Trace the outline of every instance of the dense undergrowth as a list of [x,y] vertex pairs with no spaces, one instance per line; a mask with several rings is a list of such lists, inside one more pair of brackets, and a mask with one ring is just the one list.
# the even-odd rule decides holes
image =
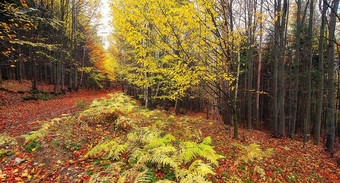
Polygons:
[[[217,160],[224,157],[217,154],[211,145],[212,142],[210,137],[203,138],[197,133],[189,133],[188,139],[180,137],[164,131],[170,129],[174,120],[178,120],[173,116],[166,116],[162,111],[151,111],[144,109],[140,109],[136,104],[136,102],[123,94],[122,93],[111,95],[109,99],[103,99],[99,101],[94,101],[89,109],[80,114],[79,118],[92,123],[93,121],[106,123],[111,122],[115,131],[122,132],[124,134],[100,143],[88,152],[85,157],[95,156],[99,154],[103,158],[112,160],[112,164],[103,172],[99,172],[91,177],[90,181],[93,182],[113,180],[119,182],[152,182],[163,179],[170,181],[193,182],[206,182],[206,178],[208,174],[214,175],[212,166],[218,166]],[[155,172],[165,175],[163,177],[155,178]],[[129,168],[119,172],[126,165],[130,166]],[[118,178],[114,179],[118,172],[120,173]]]
[[[259,139],[252,140],[250,137],[246,143],[231,139],[226,130],[216,121],[204,119],[200,117],[169,115],[166,111],[142,109],[136,101],[122,93],[114,93],[90,103],[84,100],[79,100],[76,105],[84,110],[78,113],[67,114],[49,121],[35,121],[41,126],[30,133],[18,136],[12,136],[6,133],[0,135],[0,158],[1,162],[0,180],[10,182],[113,182],[269,182],[329,182],[336,179],[337,173],[327,173],[330,177],[323,177],[324,173],[314,172],[307,174],[298,170],[311,166],[307,162],[313,160],[308,157],[301,161],[290,153],[292,147],[285,145],[275,147],[276,140],[269,144]],[[258,132],[251,132],[255,137]],[[333,167],[335,172],[334,164],[327,167]],[[282,168],[289,165],[289,169]]]

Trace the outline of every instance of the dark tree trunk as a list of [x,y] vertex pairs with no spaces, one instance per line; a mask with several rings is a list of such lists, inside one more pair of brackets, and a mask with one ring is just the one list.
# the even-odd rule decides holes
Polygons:
[[335,47],[334,42],[335,37],[336,17],[337,12],[339,3],[339,0],[334,0],[333,3],[330,19],[329,28],[329,32],[328,59],[328,113],[327,117],[328,121],[327,132],[327,140],[326,145],[327,151],[333,151],[334,145],[335,131],[334,110],[335,95],[334,82],[335,63],[334,56],[334,51]]

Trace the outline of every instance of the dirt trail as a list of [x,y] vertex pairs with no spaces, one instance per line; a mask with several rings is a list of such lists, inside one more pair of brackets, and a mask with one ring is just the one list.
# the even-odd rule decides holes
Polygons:
[[45,101],[42,100],[21,102],[17,105],[0,109],[0,133],[6,133],[11,136],[16,136],[28,133],[29,132],[35,130],[40,127],[41,123],[37,122],[38,121],[46,120],[55,118],[60,116],[63,114],[72,114],[79,110],[75,105],[79,101],[84,100],[90,102],[96,98],[105,97],[109,93],[116,91],[96,91],[92,92],[88,91],[80,91],[73,93],[69,93],[61,98]]

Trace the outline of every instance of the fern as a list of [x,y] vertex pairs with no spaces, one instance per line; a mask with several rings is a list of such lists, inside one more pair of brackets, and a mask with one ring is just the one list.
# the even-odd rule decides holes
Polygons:
[[217,159],[224,158],[224,157],[217,154],[216,153],[214,149],[209,145],[207,144],[211,143],[211,139],[210,137],[206,137],[201,144],[197,144],[194,142],[184,142],[183,141],[181,150],[182,152],[182,158],[185,164],[186,163],[187,163],[199,156],[207,160],[211,163],[218,165]]
[[[103,182],[112,182],[114,177],[117,175],[119,175],[119,173],[123,164],[122,162],[115,162],[117,163],[112,163],[106,170],[102,171],[99,172],[91,176],[89,181],[90,183]],[[106,174],[106,176],[103,176],[103,174]]]
[[274,149],[270,148],[265,151],[263,151],[260,147],[260,145],[254,143],[247,146],[237,145],[237,146],[241,148],[240,157],[236,160],[235,164],[237,164],[242,161],[246,163],[251,162],[255,162],[260,160],[266,157],[273,155],[273,150]]
[[145,183],[152,182],[150,181],[151,177],[151,176],[149,172],[150,172],[149,169],[147,169],[137,175],[134,181],[134,183]]
[[176,183],[176,182],[169,180],[160,180],[155,183]]
[[209,136],[205,138],[202,142],[202,144],[210,145],[212,142],[211,137]]
[[259,174],[260,177],[264,180],[266,180],[266,174],[264,169],[259,166],[255,166],[254,171],[255,173]]
[[181,148],[181,158],[185,164],[186,163],[187,163],[191,161],[197,157],[200,153],[200,150],[195,142],[182,142],[181,145],[182,145]]
[[[184,182],[206,180],[203,178],[209,174],[214,174],[212,168],[209,164],[205,164],[203,160],[207,160],[211,164],[217,165],[217,159],[221,158],[213,149],[209,144],[211,144],[211,138],[209,137],[205,138],[202,142],[198,144],[190,141],[183,142],[179,142],[179,146],[174,146],[175,142],[177,141],[175,137],[170,134],[165,134],[161,131],[153,130],[147,127],[141,127],[133,130],[127,134],[127,138],[121,142],[117,139],[99,144],[86,154],[85,156],[91,156],[103,151],[106,152],[107,156],[116,161],[121,155],[124,152],[128,153],[130,158],[138,161],[134,164],[133,168],[126,171],[119,181],[124,182],[133,182],[134,178],[143,176],[138,172],[136,167],[145,167],[144,165],[148,162],[159,165],[159,167],[164,167],[169,166],[174,168],[176,176],[179,180],[183,180]],[[193,161],[194,159],[198,159],[189,165],[189,169],[181,169],[182,165]],[[130,177],[132,173],[134,176]]]
[[197,160],[191,164],[188,170],[191,172],[198,174],[200,176],[204,176],[208,174],[214,174],[212,175],[216,174],[212,171],[212,167],[206,164],[201,160]]
[[4,133],[5,134],[1,134],[0,137],[0,146],[1,146],[9,142],[11,142],[15,139],[11,137]]
[[117,160],[123,152],[127,151],[129,147],[129,144],[121,144],[117,145],[109,151],[108,158],[110,158],[114,160]]
[[49,123],[45,123],[39,130],[30,132],[31,133],[23,135],[21,136],[25,138],[25,143],[28,143],[29,142],[45,136],[46,136],[50,127],[52,127],[55,121],[57,122],[61,121],[58,119],[54,119],[56,120],[53,120]]
[[111,141],[107,141],[99,144],[97,145],[88,152],[85,156],[86,157],[93,156],[97,154],[102,151],[103,151],[107,152],[113,150],[111,149],[115,149],[115,147],[117,147],[119,139],[119,138],[116,139]]
[[[171,116],[163,120],[159,120],[162,115],[161,111],[137,110],[138,108],[134,101],[122,94],[114,94],[108,99],[102,99],[94,101],[91,105],[89,109],[83,112],[83,117],[90,118],[90,120],[98,119],[100,115],[105,115],[109,113],[117,114],[116,126],[129,131],[124,137],[118,138],[100,143],[88,152],[85,157],[93,156],[103,152],[102,154],[115,161],[120,160],[123,154],[128,156],[128,161],[132,167],[121,174],[118,182],[149,182],[151,174],[148,170],[146,165],[151,164],[154,170],[166,167],[171,167],[178,181],[183,182],[208,182],[205,178],[209,175],[215,175],[211,167],[218,164],[217,160],[224,157],[217,154],[211,145],[212,141],[211,137],[206,137],[199,143],[192,141],[183,141],[178,139],[170,133],[166,133],[159,129],[166,129],[167,126],[172,125],[173,129],[180,129],[185,131],[191,139],[201,139],[201,132],[190,124],[200,119],[194,119],[186,117],[178,118]],[[191,133],[196,135],[190,136]],[[189,167],[188,169],[183,167]]]
[[181,179],[180,183],[211,183],[211,182],[206,180],[204,177],[190,174],[191,175],[189,175],[186,177],[182,179]]
[[126,114],[130,112],[134,111],[139,108],[138,107],[135,101],[125,95],[126,94],[120,93],[117,93],[113,94],[109,94],[109,98],[102,98],[99,100],[94,100],[90,106],[90,108],[82,112],[79,116],[78,121],[82,119],[88,120],[90,122],[100,122],[104,120],[105,122],[105,117],[112,116],[118,117],[122,115],[122,114]]

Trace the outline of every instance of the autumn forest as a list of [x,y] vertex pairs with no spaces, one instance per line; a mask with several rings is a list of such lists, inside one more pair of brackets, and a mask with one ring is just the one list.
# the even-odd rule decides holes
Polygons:
[[0,2],[0,182],[122,182],[195,183],[214,182],[336,182],[340,180],[340,53],[339,0],[76,0],[5,0]]

